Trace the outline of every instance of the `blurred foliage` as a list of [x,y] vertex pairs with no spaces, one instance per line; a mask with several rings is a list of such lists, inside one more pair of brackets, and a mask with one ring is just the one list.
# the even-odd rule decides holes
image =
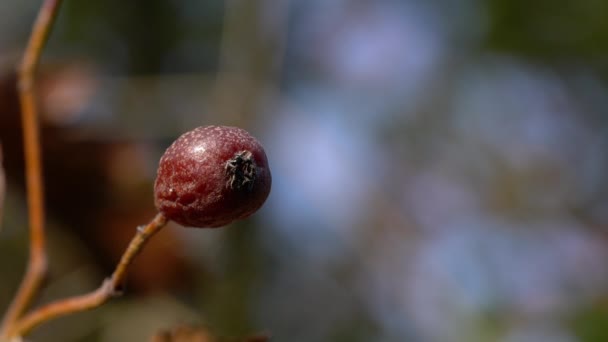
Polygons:
[[487,0],[489,14],[488,23],[489,29],[487,41],[488,46],[492,49],[504,52],[520,54],[531,57],[540,62],[563,63],[569,61],[594,65],[602,71],[604,77],[608,77],[608,2],[601,0],[589,0],[573,1],[561,0],[557,1],[545,0],[534,1],[516,0]]
[[584,308],[577,312],[575,316],[572,319],[571,324],[575,332],[580,338],[581,342],[600,342],[608,340],[608,320],[608,309],[605,302],[600,302],[595,305]]
[[206,1],[188,1],[176,3],[161,0],[124,2],[116,0],[83,2],[77,1],[66,1],[59,16],[58,25],[51,39],[52,43],[51,48],[70,54],[84,54],[102,63],[109,73],[136,75],[156,75],[163,73],[211,72],[217,68],[220,39],[223,26],[223,2],[218,0]]

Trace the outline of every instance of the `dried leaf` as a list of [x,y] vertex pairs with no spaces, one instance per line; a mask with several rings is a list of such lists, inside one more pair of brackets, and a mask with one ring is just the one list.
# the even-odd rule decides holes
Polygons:
[[206,328],[200,327],[196,327],[185,325],[179,325],[168,331],[162,331],[156,334],[149,342],[216,342],[216,339],[212,337],[212,336]]
[[207,328],[202,326],[178,325],[169,330],[164,330],[159,332],[155,335],[152,338],[149,342],[269,342],[269,337],[265,334],[258,334],[244,338],[228,339],[218,338],[211,334],[211,333]]

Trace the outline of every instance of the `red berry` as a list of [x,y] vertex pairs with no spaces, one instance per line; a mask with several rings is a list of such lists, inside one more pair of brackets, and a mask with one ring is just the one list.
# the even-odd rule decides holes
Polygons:
[[265,151],[259,142],[246,131],[240,128],[223,126],[206,126],[197,128],[180,136],[165,152],[160,161],[154,188],[156,208],[168,218],[184,226],[197,227],[219,227],[249,216],[259,209],[265,201],[271,189],[271,175]]

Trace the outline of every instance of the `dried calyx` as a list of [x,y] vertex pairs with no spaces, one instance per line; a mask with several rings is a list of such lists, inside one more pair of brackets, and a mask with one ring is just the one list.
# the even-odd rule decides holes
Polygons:
[[236,153],[233,158],[232,158],[225,163],[226,174],[229,177],[225,185],[231,189],[246,189],[250,191],[252,190],[255,182],[256,172],[256,166],[250,151],[242,151]]

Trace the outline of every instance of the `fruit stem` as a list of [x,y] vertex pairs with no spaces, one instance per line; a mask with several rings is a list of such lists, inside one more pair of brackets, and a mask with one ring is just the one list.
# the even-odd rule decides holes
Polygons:
[[73,313],[98,307],[113,297],[121,295],[121,288],[125,281],[127,271],[132,262],[151,237],[162,229],[168,221],[164,214],[158,213],[153,220],[146,225],[138,227],[135,235],[130,242],[127,248],[123,254],[111,277],[105,279],[99,288],[87,294],[66,298],[50,303],[38,308],[26,315],[15,324],[8,334],[9,338],[23,336],[39,325],[49,320]]
[[37,108],[35,99],[34,76],[44,46],[48,38],[53,22],[57,15],[61,0],[44,0],[37,17],[18,72],[18,87],[23,125],[23,133],[27,191],[30,237],[29,259],[25,275],[15,296],[5,315],[0,328],[0,337],[5,335],[9,328],[27,308],[37,293],[47,271],[47,262],[45,250],[44,213],[42,172]]

